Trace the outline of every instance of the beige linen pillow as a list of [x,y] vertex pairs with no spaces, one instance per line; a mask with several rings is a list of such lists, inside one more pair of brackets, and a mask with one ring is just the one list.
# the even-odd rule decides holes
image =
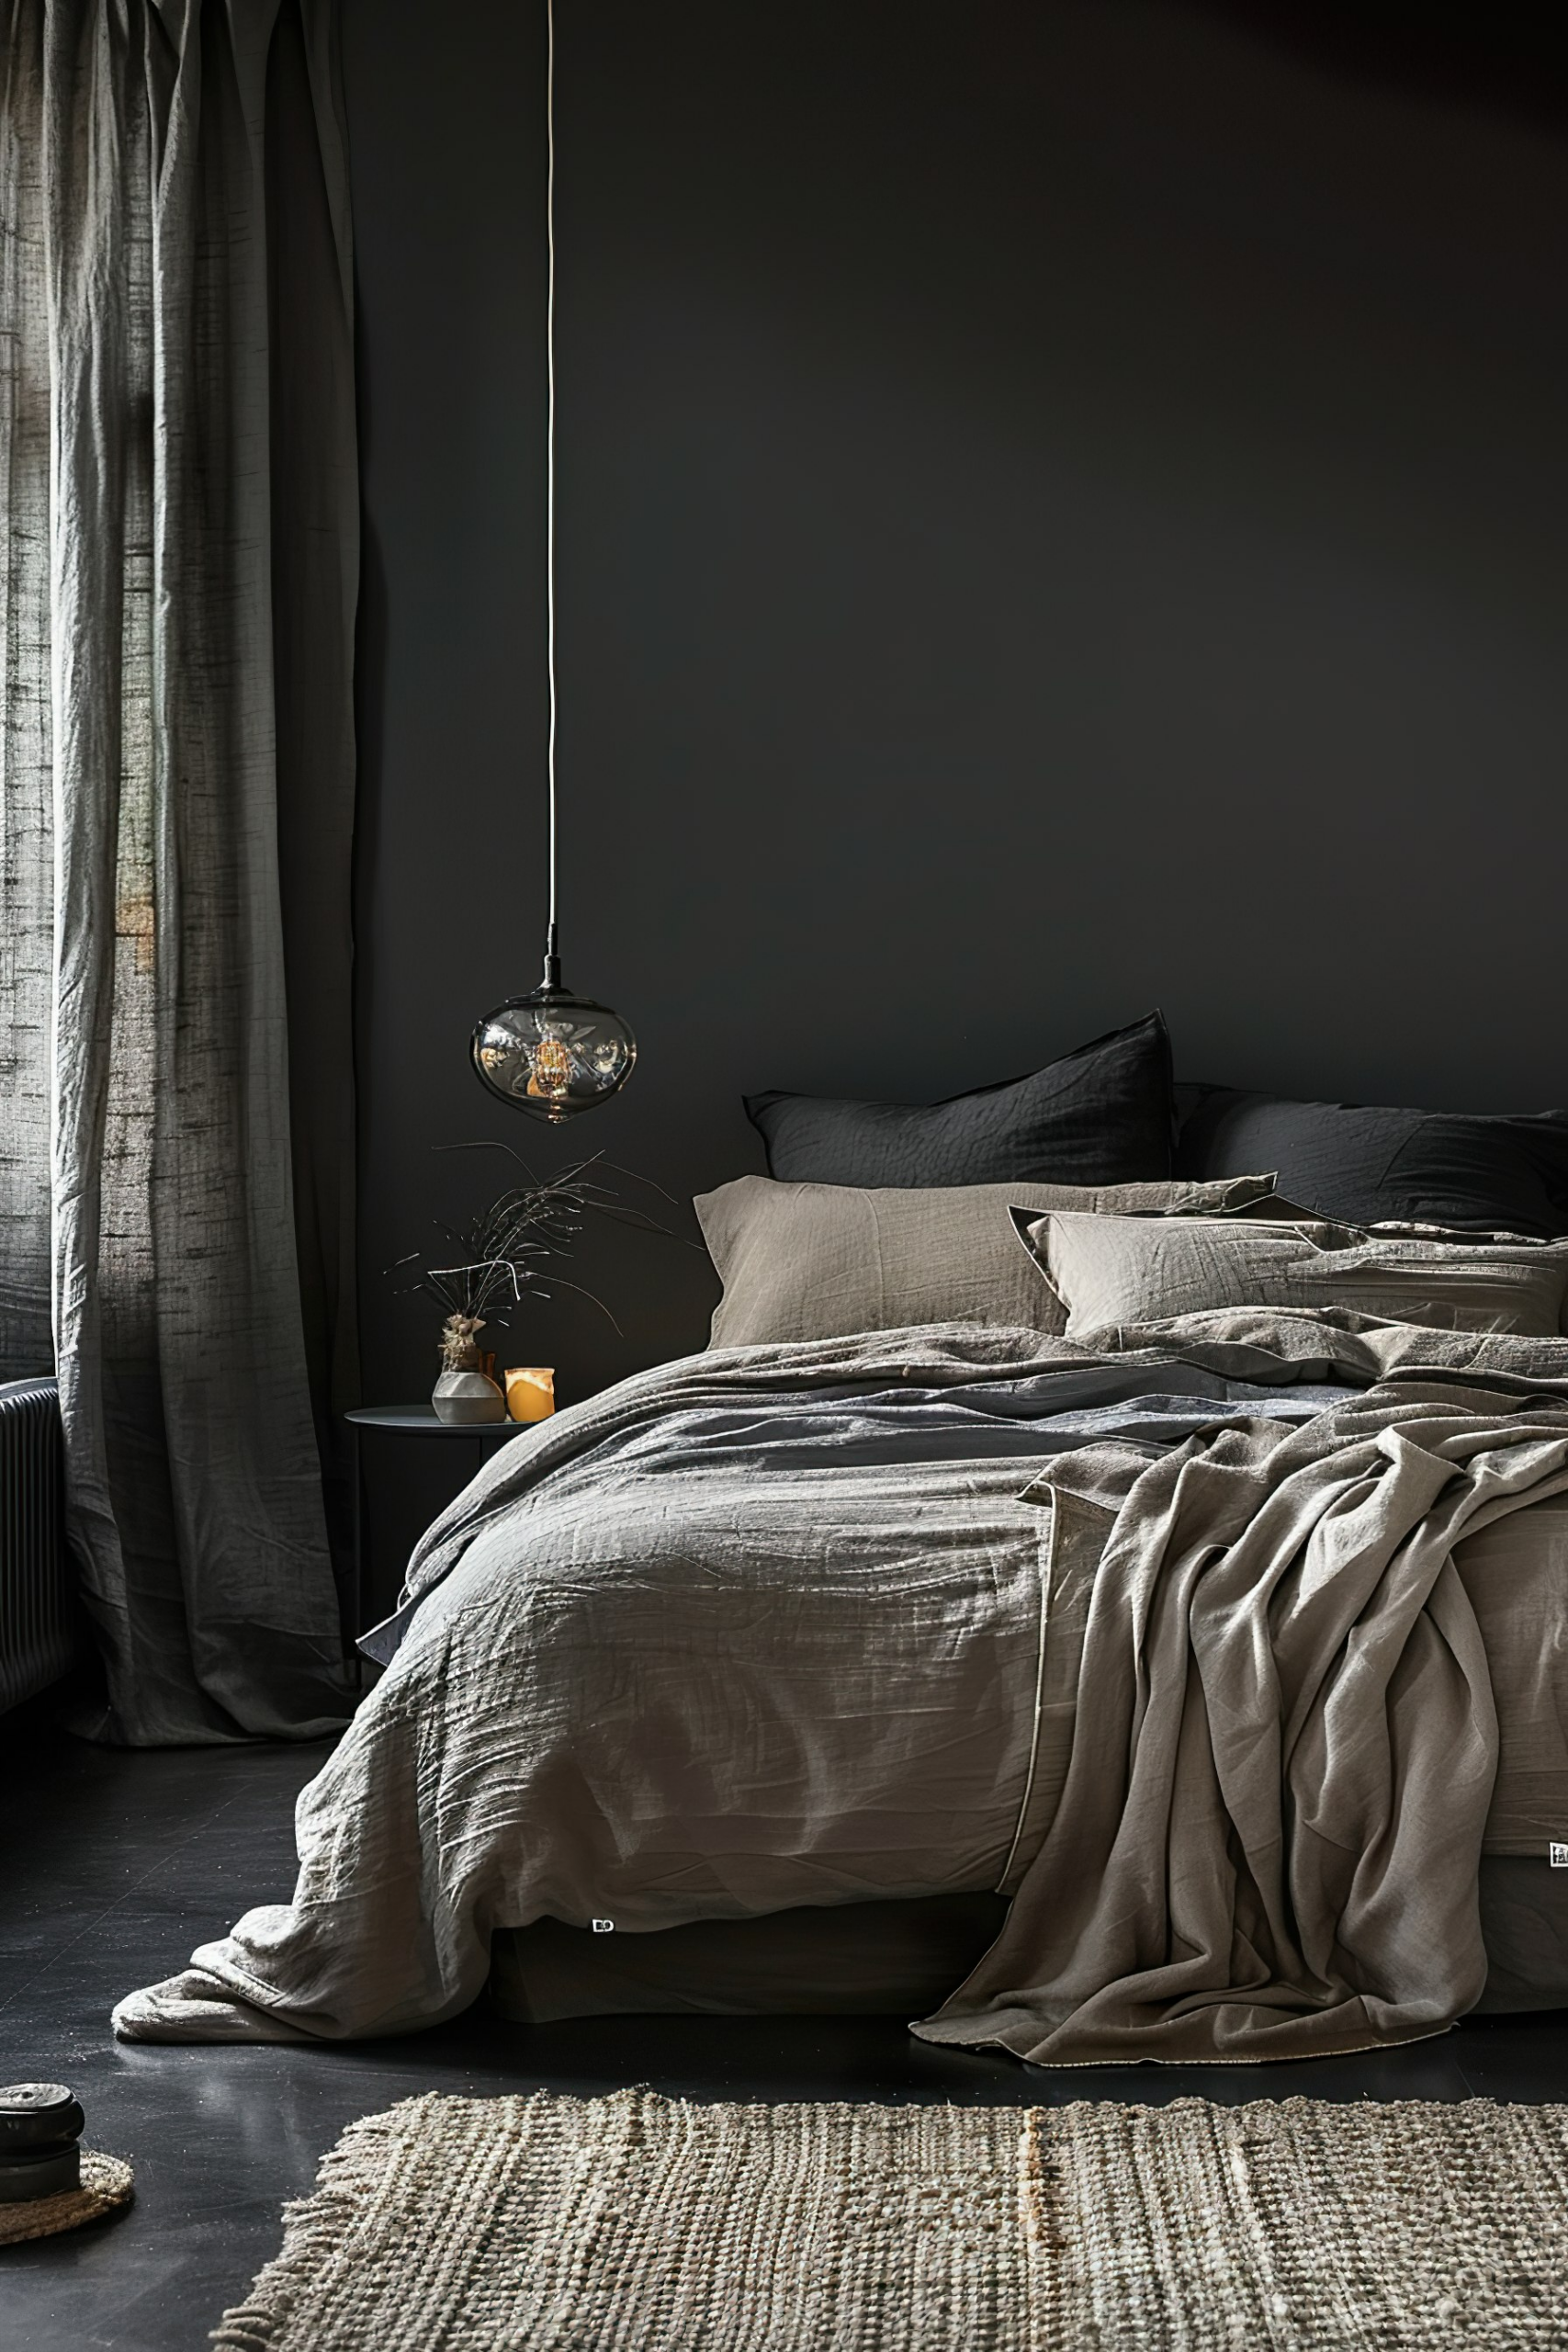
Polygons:
[[1026,1237],[1067,1312],[1066,1335],[1075,1338],[1119,1325],[1158,1322],[1184,1314],[1252,1306],[1300,1309],[1345,1308],[1389,1321],[1545,1338],[1559,1335],[1568,1275],[1568,1243],[1447,1241],[1370,1234],[1366,1229],[1318,1221],[1285,1224],[1176,1217],[1153,1220],[1054,1212],[1030,1224]]
[[1147,1182],[1104,1187],[1002,1183],[959,1187],[865,1189],[746,1176],[696,1199],[694,1204],[725,1292],[712,1320],[712,1346],[807,1340],[956,1319],[1062,1333],[1066,1316],[1019,1236],[1010,1213],[1065,1208],[1124,1216],[1237,1212],[1272,1195],[1272,1176],[1246,1177],[1212,1182]]

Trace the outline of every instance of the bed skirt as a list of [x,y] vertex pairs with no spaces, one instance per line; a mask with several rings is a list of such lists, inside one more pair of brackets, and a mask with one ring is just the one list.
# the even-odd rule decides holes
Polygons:
[[[965,1894],[820,1908],[795,1908],[749,1919],[701,1921],[650,1933],[592,1932],[547,1918],[492,1937],[490,1995],[493,2007],[510,2019],[532,2023],[615,2014],[896,2014],[909,2019],[932,2011],[973,1967],[1000,1928],[1008,1904],[995,1894]],[[1478,2014],[1568,2007],[1568,1871],[1528,1857],[1485,1857],[1479,1887],[1490,1974]]]

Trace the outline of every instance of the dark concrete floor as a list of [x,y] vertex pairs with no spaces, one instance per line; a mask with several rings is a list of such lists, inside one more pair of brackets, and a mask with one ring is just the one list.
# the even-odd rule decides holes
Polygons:
[[324,1755],[321,1747],[124,1753],[91,1747],[53,1732],[0,1724],[4,1914],[0,1926],[0,2079],[62,2078],[83,2098],[91,2143],[132,2159],[138,2201],[125,2219],[39,2245],[0,2249],[0,2343],[6,2352],[193,2352],[279,2242],[281,2202],[309,2189],[321,2157],[353,2119],[428,2088],[479,2095],[542,2086],[587,2094],[637,2081],[691,2097],[1042,2103],[1087,2098],[1159,2101],[1193,2094],[1227,2101],[1270,2098],[1568,2100],[1568,2015],[1476,2021],[1446,2037],[1374,2057],[1263,2069],[1027,2071],[1003,2057],[938,2051],[910,2039],[897,2019],[603,2019],[529,2029],[506,2024],[482,2010],[427,2036],[334,2049],[129,2047],[110,2040],[107,2011],[120,1992],[168,1973],[251,1903],[288,1898],[292,1876],[291,1797]]

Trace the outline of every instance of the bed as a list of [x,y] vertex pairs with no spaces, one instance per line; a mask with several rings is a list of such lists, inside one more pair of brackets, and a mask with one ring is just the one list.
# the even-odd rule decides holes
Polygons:
[[[1393,1216],[1336,1223],[1333,1198],[1288,1199],[1280,1170],[1150,1170],[1155,1122],[1123,1119],[1122,1158],[1094,1142],[1080,1057],[1059,1087],[1024,1087],[1022,1144],[998,1092],[868,1123],[774,1095],[760,1105],[789,1175],[741,1180],[698,1205],[727,1290],[705,1352],[648,1371],[507,1443],[420,1544],[397,1616],[366,1643],[388,1669],[299,1807],[300,1883],[115,2012],[127,2039],[319,2041],[417,2030],[490,1993],[515,2018],[676,2009],[896,2008],[933,2041],[999,2046],[1042,2064],[1294,2057],[1411,2040],[1478,2007],[1555,2006],[1568,1996],[1568,1377],[1554,1133],[1522,1121],[1494,1139],[1517,1181],[1499,1227],[1496,1172],[1438,1136],[1442,1219],[1407,1126]],[[1145,1088],[1163,1035],[1115,1037],[1111,1081]],[[1040,1136],[1063,1109],[1079,1158],[1060,1179]]]

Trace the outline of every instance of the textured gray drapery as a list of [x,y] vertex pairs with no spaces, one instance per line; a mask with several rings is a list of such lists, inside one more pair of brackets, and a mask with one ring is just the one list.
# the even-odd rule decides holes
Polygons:
[[358,560],[347,188],[329,0],[0,0],[0,648],[6,704],[0,748],[0,1371],[59,1366],[73,1527],[108,1678],[107,1736],[141,1745],[313,1734],[347,1713],[319,1442],[353,1382],[349,857],[353,810],[352,640]]

